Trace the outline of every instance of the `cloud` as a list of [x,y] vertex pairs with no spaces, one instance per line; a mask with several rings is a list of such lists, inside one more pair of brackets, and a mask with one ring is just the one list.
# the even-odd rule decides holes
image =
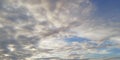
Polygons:
[[[10,1],[5,0],[1,0],[2,4],[0,6],[0,45],[0,54],[2,54],[2,56],[0,56],[0,59],[10,59],[14,60],[21,59],[31,60],[41,59],[64,59],[62,60],[69,59],[83,59],[87,57],[86,55],[89,54],[109,54],[109,51],[107,50],[100,50],[97,48],[101,48],[101,44],[102,44],[107,40],[112,40],[115,42],[119,41],[119,28],[115,28],[112,26],[119,26],[119,23],[117,24],[111,22],[107,22],[103,23],[104,22],[102,19],[102,21],[95,19],[91,19],[92,16],[93,18],[92,14],[95,8],[89,0],[75,0],[77,1],[69,0],[22,0],[17,1],[15,0],[8,0]],[[90,40],[90,42],[86,42],[82,43],[76,41],[70,43],[64,40],[64,38],[70,38],[71,36],[75,36],[85,38]],[[110,26],[106,25],[109,24],[110,24]]]

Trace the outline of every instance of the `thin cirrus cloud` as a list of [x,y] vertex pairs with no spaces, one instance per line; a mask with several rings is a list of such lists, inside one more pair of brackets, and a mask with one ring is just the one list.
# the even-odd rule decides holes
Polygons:
[[[0,7],[0,55],[0,59],[5,59],[20,60],[24,59],[25,60],[39,60],[43,59],[43,60],[47,59],[48,60],[52,59],[61,60],[71,59],[75,60],[80,59],[95,58],[87,55],[93,55],[98,54],[102,55],[111,53],[109,49],[115,48],[113,47],[119,48],[119,43],[116,42],[118,42],[120,38],[119,39],[119,34],[120,30],[119,27],[112,27],[115,26],[119,26],[120,24],[118,23],[113,22],[109,21],[107,22],[102,18],[98,18],[97,17],[93,15],[95,10],[97,10],[95,5],[89,0],[74,0],[76,1],[70,0],[33,0],[35,1],[29,0],[18,0],[20,1],[12,0],[8,0],[10,1],[5,0],[1,0]],[[109,41],[112,41],[108,44],[104,44]],[[75,37],[80,39],[75,40],[74,41]],[[69,39],[74,39],[72,41],[70,40]],[[66,39],[68,39],[68,40],[69,41],[65,40]],[[118,43],[116,45],[113,44]],[[95,17],[97,18],[93,18],[94,17]],[[83,40],[84,42],[81,41]]]

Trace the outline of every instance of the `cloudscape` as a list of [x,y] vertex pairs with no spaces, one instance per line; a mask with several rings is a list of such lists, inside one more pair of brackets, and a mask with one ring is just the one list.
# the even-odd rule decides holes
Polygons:
[[116,0],[0,0],[0,60],[119,60],[120,58],[120,1]]

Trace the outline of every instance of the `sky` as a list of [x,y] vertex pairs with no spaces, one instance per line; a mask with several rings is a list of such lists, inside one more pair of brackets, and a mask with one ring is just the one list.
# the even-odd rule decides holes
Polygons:
[[120,1],[118,0],[0,0],[0,59],[7,60],[58,60],[116,60],[114,59],[119,60],[120,58],[120,19]]

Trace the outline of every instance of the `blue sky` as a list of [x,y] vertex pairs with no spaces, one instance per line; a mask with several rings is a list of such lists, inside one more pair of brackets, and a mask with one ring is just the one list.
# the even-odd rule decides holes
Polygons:
[[[96,10],[94,14],[96,14],[94,15],[101,18],[102,16],[103,20],[105,20],[107,21],[103,23],[112,22],[118,22],[120,25],[120,0],[91,0],[94,5],[96,6]],[[108,54],[107,55],[108,56],[120,56],[120,48],[114,48],[114,47],[110,49],[110,52],[112,53]],[[100,55],[103,56],[104,58],[104,55]],[[120,29],[120,26],[118,26],[119,27]],[[113,19],[112,20],[112,18],[113,18]],[[114,25],[114,27],[115,27],[115,26]],[[112,42],[111,43],[112,45]],[[106,49],[107,49],[107,48],[106,47]],[[98,55],[98,57],[99,57],[99,56]],[[105,55],[105,56],[106,56],[106,55]]]
[[[93,4],[97,7],[95,13],[94,14],[99,17],[101,18],[101,16],[104,20],[108,20],[105,22],[103,23],[107,23],[107,21],[111,22],[118,22],[120,25],[120,0],[91,0]],[[120,56],[120,48],[114,48],[114,47],[110,49],[110,51],[111,53],[106,56]],[[103,55],[102,55],[103,57],[105,56]],[[120,29],[120,26],[118,26],[119,27]],[[115,19],[112,19],[113,18]],[[111,44],[112,44],[112,43],[111,42]],[[107,48],[106,47],[106,49],[107,49]]]
[[119,4],[120,1],[118,0],[113,0],[115,1],[111,0],[91,0],[94,5],[98,7],[96,9],[98,10],[94,13],[97,15],[101,17],[101,16],[107,18],[109,18],[113,16],[117,16],[118,18],[118,16],[120,12],[119,13],[120,9],[120,2]]
[[[105,21],[102,23],[106,23],[107,25],[107,22],[111,22],[118,23],[120,22],[119,18],[120,19],[119,15],[120,17],[120,2],[119,4],[120,1],[118,0],[113,0],[115,1],[111,0],[91,0],[92,2],[96,7],[96,9],[93,15],[94,15],[93,18],[94,18],[98,17],[96,18],[102,18],[100,19]],[[114,27],[118,27],[113,25],[112,25]],[[110,25],[109,23],[108,25]],[[96,16],[97,17],[95,17],[95,16]]]

